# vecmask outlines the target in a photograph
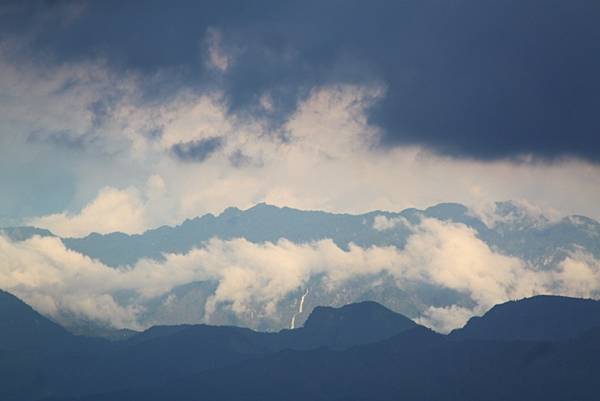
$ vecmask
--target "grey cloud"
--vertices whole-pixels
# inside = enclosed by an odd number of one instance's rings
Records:
[[[445,1],[327,1],[284,2],[265,0],[249,3],[241,0],[195,2],[180,0],[175,4],[149,0],[142,8],[136,2],[89,2],[76,13],[64,4],[14,6],[0,15],[0,38],[34,37],[17,51],[19,56],[33,58],[44,51],[60,63],[105,57],[117,71],[138,71],[147,77],[145,99],[155,101],[181,89],[205,89],[216,84],[223,87],[231,113],[258,113],[261,94],[269,93],[274,108],[267,114],[275,123],[284,121],[311,89],[325,84],[382,82],[387,88],[386,97],[370,110],[370,121],[384,129],[383,147],[417,144],[447,155],[487,160],[502,158],[516,159],[529,154],[545,160],[574,156],[600,162],[599,124],[595,113],[600,107],[600,55],[597,44],[600,40],[600,2],[589,0],[567,2],[558,0],[502,1],[498,2],[469,0]],[[211,29],[218,29],[224,49],[236,49],[235,59],[217,82],[201,43]]]
[[[155,127],[145,132],[145,136],[150,139],[152,140],[156,140],[160,139],[163,135],[164,131],[163,127]]]
[[[240,149],[235,150],[229,157],[229,162],[230,160],[231,165],[237,168],[242,168],[250,166],[262,167],[263,163],[262,159],[257,160],[246,154]]]
[[[224,140],[220,137],[212,137],[208,138],[204,138],[199,140],[176,144],[171,147],[171,153],[179,160],[187,162],[202,162],[223,146]]]
[[[239,150],[237,150],[231,154],[229,158],[230,162],[234,167],[239,168],[247,166],[251,164],[252,160],[251,158],[238,149]]]

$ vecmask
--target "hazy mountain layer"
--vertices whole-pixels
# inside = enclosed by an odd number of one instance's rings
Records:
[[[240,238],[258,246],[271,243],[282,249],[278,241],[285,239],[300,247],[331,240],[350,260],[369,256],[369,250],[393,249],[410,254],[392,262],[392,270],[383,264],[372,269],[366,267],[359,272],[348,270],[350,276],[332,284],[327,257],[310,271],[308,279],[298,279],[285,293],[273,298],[270,294],[256,295],[263,289],[260,279],[242,291],[250,292],[241,302],[232,295],[217,300],[224,288],[219,266],[210,274],[201,274],[154,296],[140,298],[139,290],[119,289],[108,294],[120,307],[136,307],[135,325],[143,327],[156,324],[201,323],[241,325],[263,330],[275,330],[301,324],[316,305],[339,305],[366,300],[377,301],[412,318],[424,318],[437,328],[457,326],[427,315],[441,308],[453,308],[451,318],[461,321],[496,302],[542,292],[575,295],[598,296],[600,273],[592,260],[583,275],[578,273],[578,264],[568,271],[560,264],[573,255],[600,260],[600,223],[578,215],[553,220],[513,202],[497,203],[491,212],[476,213],[459,204],[441,204],[424,210],[408,209],[397,213],[376,211],[360,215],[338,214],[316,211],[304,211],[261,204],[244,211],[231,207],[218,216],[210,214],[187,221],[176,227],[161,227],[139,235],[113,234],[93,234],[83,238],[62,238],[66,247],[117,269],[138,264],[143,259],[156,260],[157,264],[166,263],[170,254],[187,255],[195,249],[205,249],[210,240],[216,238],[225,241],[223,247]],[[415,238],[424,232],[423,223],[429,220],[448,225],[488,247],[496,261],[499,255],[516,258],[499,264],[519,264],[519,269],[540,276],[547,272],[558,272],[559,278],[532,277],[526,289],[484,302],[475,293],[495,292],[493,288],[462,288],[460,282],[452,285],[425,277],[433,267],[428,259],[431,248],[445,238],[430,238],[430,243],[415,247]],[[95,321],[95,317],[63,311],[53,317],[77,333],[112,335],[111,322]],[[3,230],[14,241],[27,240],[35,235],[52,236],[49,231],[25,227]],[[484,264],[489,262],[466,247],[451,262],[457,268],[471,269],[469,257]],[[235,260],[218,261],[224,266],[248,262],[247,256],[241,255]],[[421,272],[393,272],[402,262]],[[308,249],[319,256],[328,252],[326,244]],[[299,248],[296,253],[286,254],[286,262],[302,256],[305,248]],[[464,280],[470,285],[477,285],[477,277],[483,272],[475,272]],[[500,276],[495,284],[513,288],[515,284],[501,282],[506,279]],[[457,243],[446,246],[444,253],[452,252],[452,247],[466,245]],[[200,264],[213,254],[208,253],[193,263]],[[169,270],[186,263],[176,261],[169,264]],[[589,285],[571,285],[568,280],[579,280]],[[340,261],[338,270],[344,275],[345,262]],[[360,255],[351,254],[353,245],[359,248]],[[489,271],[505,269],[489,264]],[[456,233],[450,232],[448,238],[457,239]],[[549,282],[539,289],[536,282]],[[271,289],[275,285],[267,281],[264,285]],[[268,256],[271,262],[281,253]],[[376,254],[372,252],[371,259],[376,261]],[[585,288],[585,293],[572,291]],[[442,261],[448,255],[440,253]],[[275,303],[267,307],[270,298]],[[280,269],[288,269],[283,262]]]

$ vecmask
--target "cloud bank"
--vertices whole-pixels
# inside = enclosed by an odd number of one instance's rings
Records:
[[[538,294],[557,294],[584,297],[597,297],[600,293],[600,261],[581,251],[576,251],[552,269],[541,270],[516,258],[497,253],[480,240],[474,231],[461,224],[425,219],[413,228],[405,248],[387,247],[362,248],[353,244],[345,251],[328,239],[306,244],[296,244],[283,239],[275,243],[254,244],[244,239],[225,240],[213,239],[186,254],[168,254],[163,261],[142,260],[131,267],[111,268],[80,254],[66,249],[59,239],[35,237],[23,242],[13,242],[0,237],[0,250],[3,260],[0,270],[0,287],[19,296],[43,313],[58,318],[65,314],[91,319],[118,327],[142,328],[139,318],[147,301],[166,294],[176,286],[199,281],[216,282],[216,288],[205,304],[203,320],[209,324],[216,307],[224,307],[240,317],[251,313],[256,317],[267,318],[274,313],[282,300],[306,287],[310,280],[319,277],[328,290],[339,291],[352,280],[387,274],[398,288],[407,290],[416,284],[425,284],[453,290],[468,297],[472,303],[426,308],[416,320],[441,332],[462,326],[469,317],[483,313],[495,304]],[[116,295],[125,291],[132,294],[127,301],[120,300]]]

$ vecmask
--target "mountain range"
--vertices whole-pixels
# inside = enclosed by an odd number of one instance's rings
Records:
[[[600,259],[600,223],[584,216],[569,216],[559,219],[551,219],[514,202],[499,202],[494,205],[493,213],[487,216],[456,203],[444,203],[423,210],[407,209],[400,212],[377,211],[356,215],[300,210],[261,203],[247,210],[229,208],[217,216],[210,214],[188,220],[177,226],[165,226],[134,235],[120,233],[100,234],[94,233],[82,238],[59,238],[67,248],[97,260],[110,267],[121,268],[134,265],[143,259],[162,261],[167,254],[184,254],[204,245],[213,238],[228,240],[242,238],[254,244],[275,243],[283,238],[297,245],[329,239],[346,251],[354,244],[365,249],[372,247],[393,247],[401,251],[424,219],[455,223],[471,231],[492,250],[506,256],[517,258],[536,271],[554,271],[570,254],[582,252]],[[307,311],[319,305],[339,306],[369,300],[378,302],[415,320],[431,307],[441,308],[455,305],[470,308],[474,302],[469,296],[455,290],[425,283],[400,288],[386,273],[360,276],[333,291],[322,276],[315,275],[302,287],[290,292],[264,316],[255,304],[248,306],[244,313],[232,313],[229,304],[217,304],[209,319],[206,313],[207,302],[215,293],[219,283],[213,279],[197,280],[176,286],[166,293],[140,300],[125,291],[113,294],[115,301],[126,307],[134,299],[140,303],[138,321],[140,326],[206,323],[243,326],[259,330],[275,331],[295,325],[300,326],[308,317]],[[130,335],[93,320],[67,314],[52,317],[74,333],[108,336]],[[34,236],[57,237],[49,231],[32,227],[2,228],[3,233],[14,241],[24,241]],[[301,299],[307,305],[302,312],[298,307]]]
[[[552,296],[539,296],[498,305],[479,318],[473,318],[463,328],[446,335],[438,334],[374,302],[351,304],[341,308],[319,307],[313,310],[302,328],[265,333],[231,326],[185,325],[154,327],[121,341],[75,336],[42,316],[11,294],[0,291],[0,371],[2,379],[0,399],[10,401],[48,401],[224,400],[451,400],[596,400],[599,392],[596,376],[600,363],[600,301]]]
[[[600,257],[600,222],[584,216],[574,215],[552,220],[540,213],[532,213],[518,203],[508,201],[495,203],[494,217],[488,221],[463,205],[455,203],[442,203],[423,210],[411,208],[399,212],[375,211],[357,215],[301,210],[260,203],[246,210],[230,207],[217,216],[210,214],[187,220],[177,226],[164,226],[134,235],[119,233],[100,234],[94,233],[82,238],[61,238],[68,248],[99,260],[105,264],[114,267],[133,264],[144,258],[161,259],[166,253],[185,253],[212,238],[228,239],[243,238],[255,243],[272,242],[284,238],[296,243],[303,243],[331,238],[337,245],[347,248],[350,242],[364,247],[393,245],[402,248],[410,234],[409,224],[418,224],[422,218],[430,218],[461,223],[475,230],[481,239],[510,255],[517,255],[529,261],[541,261],[548,258],[551,250],[565,252],[575,246],[582,247]],[[10,238],[20,240],[27,239],[34,235],[55,236],[50,231],[33,227],[10,227],[2,229]],[[376,217],[383,217],[392,223],[382,227],[377,227]],[[535,243],[533,247],[527,245]]]

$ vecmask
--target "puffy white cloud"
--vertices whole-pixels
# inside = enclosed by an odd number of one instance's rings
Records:
[[[92,227],[95,232],[102,233],[116,232],[135,233],[144,231],[148,225],[146,221],[146,208],[135,189],[120,190],[108,187],[101,190],[96,199],[86,206],[78,214],[71,214],[63,212],[29,220],[29,224],[46,228],[61,236],[72,237],[84,236],[89,233]],[[153,181],[153,185],[158,184]]]
[[[153,210],[166,210],[173,202],[166,183],[162,176],[156,174],[149,177],[145,185],[141,191],[132,187],[121,189],[109,187],[102,188],[94,199],[79,211],[74,213],[63,212],[26,220],[26,224],[39,227],[43,227],[62,237],[81,237],[89,234],[91,228],[95,232],[104,234],[114,232],[121,232],[129,234],[141,233],[150,228],[161,224],[159,217],[149,212]]]
[[[111,269],[78,253],[66,249],[60,240],[53,238],[44,238],[36,237],[24,242],[12,242],[0,235],[0,252],[2,259],[0,266],[0,287],[17,295],[41,312],[51,316],[59,317],[64,313],[91,319],[121,327],[137,327],[135,306],[120,306],[114,300],[110,292],[123,287],[119,279],[119,271]]]
[[[421,317],[415,320],[418,323],[431,328],[443,333],[447,333],[456,328],[463,327],[470,318],[475,314],[472,309],[455,305],[453,305],[446,307],[438,307],[432,306],[425,310]]]
[[[410,227],[411,225],[409,221],[405,218],[401,216],[389,218],[383,215],[376,215],[373,220],[373,227],[375,230],[382,231],[390,230],[400,226]]]
[[[477,232],[461,224],[448,223],[433,219],[424,219],[420,225],[415,228],[416,232],[410,237],[402,254],[406,268],[397,279],[415,279],[453,289],[470,296],[479,306],[480,310],[485,310],[501,300],[521,298],[546,291],[544,273],[538,272],[528,266],[520,259],[496,253],[477,237]]]
[[[595,259],[593,256],[581,250],[577,250],[571,254],[560,263],[559,268],[555,275],[557,286],[560,290],[565,291],[571,295],[581,297],[592,297],[597,296],[600,285],[600,261]]]

